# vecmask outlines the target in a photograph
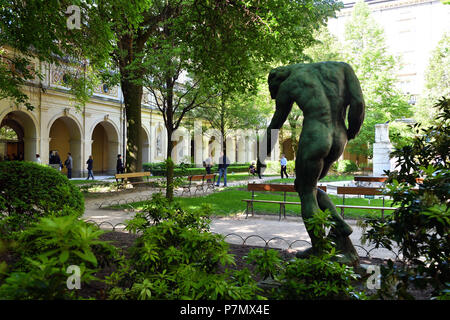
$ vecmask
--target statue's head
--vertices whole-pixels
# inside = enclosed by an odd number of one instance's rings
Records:
[[[290,69],[287,67],[283,66],[271,70],[269,74],[268,79],[269,89],[271,96],[272,99],[275,99],[277,95],[279,87],[284,80],[290,75]]]

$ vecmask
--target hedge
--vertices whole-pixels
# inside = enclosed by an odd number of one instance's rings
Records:
[[[3,227],[8,226],[9,229],[20,229],[25,226],[41,217],[49,215],[58,216],[73,214],[77,216],[83,215],[84,211],[84,200],[83,196],[77,187],[69,181],[65,175],[50,167],[32,162],[24,161],[5,161],[0,163],[0,214],[0,221]]]
[[[184,176],[205,174],[207,170],[203,167],[198,168],[193,166],[192,164],[187,165],[183,164],[176,166],[174,170],[174,176]],[[166,170],[165,163],[144,163],[143,166],[144,171],[150,171],[153,176],[166,176]],[[229,166],[227,171],[228,173],[235,172],[247,172],[250,164],[242,164],[236,163],[238,164],[233,164]],[[211,172],[218,172],[218,165],[214,165],[211,169]]]
[[[353,172],[358,171],[358,165],[354,162],[350,160],[340,160],[332,164],[332,169],[338,172],[339,173],[349,173]]]

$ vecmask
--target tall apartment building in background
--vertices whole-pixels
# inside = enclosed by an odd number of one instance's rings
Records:
[[[445,33],[450,33],[450,5],[445,5],[437,0],[365,0],[371,11],[372,16],[380,26],[384,28],[386,43],[388,52],[401,58],[401,67],[398,74],[398,85],[403,93],[411,95],[413,101],[421,94],[425,84],[425,74],[432,52]],[[337,18],[329,20],[328,26],[329,31],[340,39],[344,41],[345,24],[351,16],[356,0],[343,0],[345,6],[337,14]]]

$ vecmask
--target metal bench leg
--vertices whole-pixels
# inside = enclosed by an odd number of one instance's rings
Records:
[[[283,203],[280,203],[279,219],[280,222],[281,220],[282,211],[284,214],[284,218],[285,216],[285,207]]]

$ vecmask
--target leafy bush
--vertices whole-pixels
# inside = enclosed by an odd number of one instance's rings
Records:
[[[445,293],[448,288],[445,283],[450,283],[450,271],[448,258],[450,254],[450,239],[449,235],[450,223],[449,201],[450,197],[450,139],[450,99],[442,99],[436,107],[440,110],[434,125],[423,129],[418,123],[411,127],[416,135],[412,143],[395,150],[392,155],[397,157],[397,165],[398,171],[388,172],[389,176],[387,185],[388,193],[393,199],[393,204],[399,207],[394,213],[383,220],[375,219],[366,220],[363,225],[367,230],[364,234],[364,239],[374,243],[376,247],[385,247],[391,250],[394,245],[399,247],[400,251],[407,263],[404,268],[383,271],[398,284],[392,293],[389,287],[379,291],[381,296],[399,298],[412,298],[407,290],[411,285],[422,289],[431,285],[434,289],[435,296]],[[423,178],[423,182],[416,185],[416,178]]]
[[[247,263],[255,265],[255,271],[265,279],[269,277],[273,279],[272,290],[265,293],[274,299],[291,300],[295,299],[306,300],[350,299],[364,297],[355,293],[351,283],[358,278],[352,268],[338,262],[338,256],[332,244],[331,239],[327,237],[323,237],[322,241],[318,241],[317,247],[313,254],[305,259],[301,259],[295,258],[287,262],[282,260],[279,256],[279,252],[272,249],[256,249],[252,250],[245,259]],[[321,212],[311,219],[309,227],[318,235],[323,234],[324,227],[330,228],[334,223],[330,220],[330,215],[327,210],[326,212]]]
[[[335,171],[339,173],[347,173],[354,172],[358,170],[358,167],[356,163],[350,160],[340,160],[334,163],[333,162],[332,169]]]
[[[351,299],[357,297],[351,284],[352,281],[358,279],[352,268],[333,260],[334,251],[320,256],[312,256],[307,259],[295,259],[287,263],[277,279],[282,284],[274,293],[273,297],[276,299],[326,300],[335,299]]]
[[[206,169],[202,167],[198,168],[193,164],[188,164],[182,163],[175,166],[174,171],[174,176],[178,176],[201,175],[206,173]],[[143,163],[143,171],[149,171],[155,176],[166,176],[167,167],[164,161],[159,163]],[[247,172],[250,164],[242,164],[236,163],[229,166],[227,171],[230,173],[233,172]],[[214,165],[211,169],[213,173],[218,171],[218,165]]]
[[[127,227],[130,231],[142,233],[131,250],[130,259],[123,261],[120,270],[109,277],[110,291],[110,298],[115,299],[257,299],[258,288],[248,272],[244,271],[239,272],[226,270],[218,274],[219,269],[234,263],[234,259],[228,252],[228,245],[221,235],[209,233],[209,218],[205,215],[211,210],[205,207],[197,211],[184,211],[176,202],[171,202],[159,195],[155,195],[145,208],[130,221]]]
[[[76,290],[72,291],[67,288],[67,280],[69,276],[67,272],[69,266],[74,265],[80,267],[80,281],[82,285],[96,279],[93,275],[97,270],[97,266],[103,266],[117,256],[115,248],[103,241],[98,240],[98,237],[105,232],[93,225],[80,220],[75,215],[59,217],[43,218],[21,233],[14,251],[23,258],[15,265],[10,267],[13,271],[6,274],[6,279],[0,289],[0,299],[53,299],[76,298]]]
[[[280,162],[278,161],[266,161],[266,168],[264,172],[266,174],[279,174],[281,173],[281,169]],[[290,160],[288,161],[287,162],[287,168],[286,168],[289,175],[293,175],[295,172],[295,162],[294,160]]]
[[[0,211],[5,214],[0,216],[0,230],[3,235],[22,229],[39,218],[51,214],[58,216],[73,214],[80,216],[84,213],[84,200],[83,196],[77,187],[72,184],[67,178],[58,171],[46,166],[31,162],[16,161],[0,162]]]

